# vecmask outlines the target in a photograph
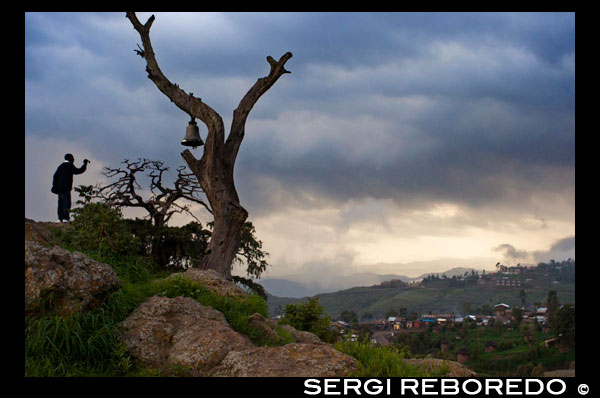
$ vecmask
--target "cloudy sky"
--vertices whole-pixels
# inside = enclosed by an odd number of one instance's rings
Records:
[[[340,269],[403,273],[402,265],[365,267],[442,259],[476,259],[491,270],[498,260],[508,265],[574,257],[575,169],[574,145],[575,17],[573,13],[158,13],[150,34],[160,67],[170,80],[216,109],[229,127],[233,110],[255,80],[268,74],[267,54],[277,59],[289,50],[294,54],[285,66],[289,71],[257,103],[250,115],[234,173],[239,196],[270,256],[269,276]],[[102,167],[116,166],[124,159],[150,158],[163,161],[173,169],[184,164],[179,153],[189,116],[177,108],[147,79],[144,60],[133,52],[141,40],[124,13],[35,13],[25,13],[25,217],[43,221],[56,220],[56,196],[50,193],[51,176],[67,151],[74,154],[78,167],[85,157],[93,161],[84,175],[75,177],[75,185],[103,182]],[[209,220],[201,207],[194,208],[198,218]],[[153,13],[138,13],[143,23]],[[189,221],[184,217],[177,218],[175,226]],[[206,139],[206,128],[200,125],[201,136]],[[130,218],[144,213],[125,212]]]

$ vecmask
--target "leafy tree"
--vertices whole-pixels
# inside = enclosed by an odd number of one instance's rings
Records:
[[[210,237],[210,231],[203,228],[199,222],[191,222],[181,227],[159,226],[154,225],[148,220],[136,219],[134,220],[126,220],[128,226],[132,234],[140,239],[143,244],[143,254],[151,256],[156,263],[164,267],[182,268],[189,268],[203,256],[207,248],[207,243]]]
[[[522,307],[524,308],[525,307],[525,303],[526,293],[522,288],[519,293],[520,302]]]
[[[386,318],[389,317],[395,317],[399,316],[398,310],[396,309],[390,309],[385,313]]]
[[[262,249],[262,241],[258,240],[256,236],[256,229],[250,221],[246,221],[241,225],[240,238],[240,245],[233,263],[243,264],[245,262],[247,266],[246,271],[247,275],[250,277],[260,278],[263,271],[265,271],[268,265],[266,258],[270,254]],[[210,223],[208,224],[211,226],[214,224]]]
[[[341,320],[348,323],[357,323],[358,321],[358,317],[356,313],[352,310],[345,310],[341,312],[340,317]]]
[[[333,333],[329,329],[331,321],[330,316],[324,313],[324,309],[319,303],[317,297],[307,299],[308,301],[296,304],[286,304],[283,316],[279,323],[282,324],[289,324],[298,330],[311,332],[320,337],[322,340],[330,342],[335,338]]]
[[[494,309],[490,304],[486,303],[484,303],[479,310],[480,313],[484,315],[492,315],[494,311]]]
[[[512,310],[511,315],[511,317],[514,321],[517,326],[520,324],[523,318],[523,313],[522,309],[518,307],[514,307]]]
[[[118,254],[123,251],[151,257],[154,262],[162,267],[187,268],[198,263],[205,257],[212,231],[202,227],[201,223],[193,221],[181,227],[159,226],[153,225],[150,220],[134,219],[123,219],[120,209],[111,207],[106,203],[94,203],[89,201],[89,194],[79,203],[85,203],[82,207],[73,209],[74,219],[72,225],[76,232],[70,239],[75,239],[78,246],[88,250]],[[262,242],[256,238],[256,231],[251,221],[246,221],[241,232],[242,240],[235,264],[246,264],[246,274],[250,277],[259,278],[268,265],[266,258],[269,254],[262,249]],[[261,295],[260,287],[253,288],[250,280],[236,276],[236,281],[245,284]],[[89,187],[80,186],[77,192],[89,192]]]
[[[471,304],[467,302],[464,302],[463,305],[463,310],[465,315],[466,315],[470,314],[471,310]]]
[[[547,320],[550,326],[553,327],[554,317],[560,306],[560,303],[557,294],[556,290],[549,290],[547,298]]]
[[[559,339],[561,343],[570,346],[575,346],[575,307],[571,304],[565,304],[556,311],[553,323],[553,332]]]
[[[72,229],[64,234],[63,239],[67,244],[74,245],[78,250],[86,252],[94,252],[98,255],[108,255],[117,256],[138,253],[141,247],[140,239],[132,235],[123,221],[122,214],[119,209],[115,209],[105,204],[97,203],[88,203],[81,207],[73,209],[74,220],[71,223]]]

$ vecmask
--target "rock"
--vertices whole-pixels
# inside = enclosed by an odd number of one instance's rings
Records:
[[[326,344],[310,344],[292,343],[278,347],[262,347],[241,351],[232,351],[224,358],[220,365],[211,372],[211,376],[232,377],[343,377],[351,375],[357,368],[357,360],[336,350],[333,346]]]
[[[448,368],[449,372],[439,377],[474,377],[478,375],[475,372],[461,364],[457,362],[447,360],[431,358],[429,359],[404,359],[407,363],[421,367],[426,370],[435,372],[444,368]]]
[[[50,294],[53,298],[53,304],[59,314],[64,315],[72,314],[81,309],[94,309],[112,292],[121,287],[121,283],[111,266],[94,260],[78,252],[70,252],[58,247],[45,247],[33,240],[25,240],[25,310],[30,313],[40,310],[38,306],[38,300]]]
[[[249,338],[236,332],[230,327],[222,313],[210,307],[205,306],[191,298],[180,297],[172,298],[153,296],[140,305],[130,316],[121,323],[123,330],[121,337],[126,344],[131,356],[145,365],[171,372],[175,369],[185,369],[190,376],[204,376],[224,359],[231,350],[246,350],[254,347]]]
[[[319,337],[314,334],[309,332],[296,330],[295,328],[290,325],[279,325],[281,328],[290,332],[294,338],[296,342],[300,343],[311,344],[327,344],[321,341]]]
[[[198,283],[217,294],[227,297],[242,299],[246,297],[245,291],[234,283],[223,278],[220,274],[213,270],[202,270],[195,268],[191,268],[186,271],[172,274],[171,277],[177,276],[179,275]]]
[[[25,218],[25,241],[34,241],[42,245],[48,245],[51,240],[51,232],[44,226],[32,220]]]
[[[575,369],[562,369],[564,370],[560,370],[548,371],[543,373],[543,377],[563,378],[564,377],[575,377]]]
[[[310,344],[327,344],[322,342],[319,337],[312,333],[304,331],[299,331],[290,325],[278,325],[276,321],[264,318],[261,314],[255,313],[249,319],[250,323],[255,327],[263,330],[268,338],[278,338],[278,334],[276,330],[277,327],[288,331],[292,336],[296,342]]]
[[[273,324],[259,313],[256,313],[247,318],[250,324],[250,325],[257,329],[262,330],[265,334],[266,339],[275,339],[279,338],[279,336],[275,329]]]

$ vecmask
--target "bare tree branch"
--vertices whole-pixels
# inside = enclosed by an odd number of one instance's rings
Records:
[[[147,64],[146,69],[149,78],[153,81],[160,91],[164,94],[177,106],[188,114],[201,120],[207,127],[209,132],[205,145],[205,151],[219,151],[224,141],[224,134],[223,121],[219,114],[206,104],[201,101],[201,99],[187,93],[169,80],[162,72],[156,60],[149,35],[151,26],[155,18],[153,14],[144,25],[141,24],[134,12],[127,12],[126,15],[140,35],[144,50],[136,52],[145,59]]]
[[[292,52],[287,52],[281,57],[279,61],[275,61],[271,56],[267,56],[267,60],[270,65],[270,71],[268,76],[259,79],[249,90],[240,102],[233,115],[233,119],[229,136],[225,145],[225,151],[229,159],[230,164],[233,165],[237,156],[237,154],[245,133],[245,126],[246,120],[251,110],[261,96],[284,74],[291,73],[284,68],[285,63],[292,57]]]
[[[122,162],[125,166],[121,168],[115,168],[105,167],[102,174],[109,178],[118,177],[116,181],[104,186],[99,186],[95,196],[116,207],[140,207],[145,209],[154,223],[164,225],[172,216],[174,207],[177,213],[185,212],[191,215],[194,219],[199,221],[189,210],[189,206],[181,206],[175,202],[182,199],[203,205],[212,215],[212,210],[200,195],[204,193],[197,180],[193,178],[193,174],[184,172],[185,166],[179,167],[174,189],[165,187],[163,183],[164,174],[169,168],[165,166],[163,162],[144,159],[133,161],[126,159]],[[137,174],[141,172],[151,179],[150,188],[152,195],[145,200],[136,190],[141,188]]]

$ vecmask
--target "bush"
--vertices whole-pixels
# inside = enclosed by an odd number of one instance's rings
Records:
[[[334,342],[336,338],[335,333],[329,330],[331,320],[328,315],[323,315],[324,309],[319,303],[318,298],[309,298],[307,302],[296,304],[290,304],[286,305],[282,319],[278,322],[281,324],[289,324],[298,330],[311,332],[318,336],[322,340],[328,342]]]
[[[64,243],[81,251],[87,253],[92,253],[98,256],[103,256],[116,257],[140,252],[141,246],[140,241],[131,234],[122,218],[122,214],[118,209],[114,209],[105,204],[95,203],[89,203],[74,211],[74,218],[71,224],[72,228],[65,231],[62,236]]]
[[[159,227],[155,226],[148,220],[136,219],[134,220],[125,220],[126,224],[132,235],[136,236],[141,242],[140,253],[151,257],[159,265],[163,267],[169,267],[181,269],[188,268],[204,256],[211,233],[209,230],[204,229],[200,223],[196,222],[191,222],[181,227],[177,227],[163,226]]]

